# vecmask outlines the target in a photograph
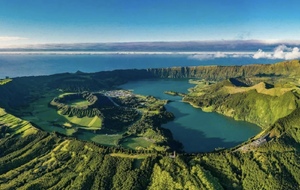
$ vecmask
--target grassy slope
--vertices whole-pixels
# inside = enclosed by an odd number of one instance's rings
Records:
[[[249,87],[240,87],[236,86],[228,80],[226,80],[221,82],[209,85],[200,85],[191,90],[189,94],[183,99],[188,102],[189,102],[193,105],[201,108],[206,111],[215,111],[238,120],[243,120],[257,124],[264,128],[266,128],[279,119],[288,115],[300,105],[300,89],[294,84],[287,87],[276,87],[268,88],[266,83],[262,82]]]
[[[12,79],[0,79],[0,85],[4,85],[12,81]]]
[[[95,118],[85,117],[79,118],[75,116],[71,117],[64,115],[61,114],[53,108],[48,106],[48,104],[52,99],[60,94],[58,91],[51,91],[46,94],[42,97],[36,100],[30,104],[31,105],[22,111],[26,112],[30,112],[33,114],[28,116],[24,116],[23,118],[33,122],[38,125],[50,131],[55,129],[57,129],[53,127],[53,122],[63,125],[71,127],[73,125],[77,125],[80,127],[93,130],[101,128],[102,123],[101,119],[97,117]],[[82,103],[81,101],[80,104]]]
[[[127,153],[123,152],[119,155],[117,154],[109,155],[113,150],[100,147],[88,142],[84,142],[73,139],[63,137],[59,137],[55,134],[49,134],[41,131],[31,126],[27,127],[28,123],[7,113],[3,110],[1,110],[0,120],[5,122],[11,129],[11,135],[0,140],[0,189],[81,189],[109,189],[113,188],[138,189],[146,188],[145,184],[137,181],[138,177],[147,181],[144,176],[151,175],[143,170],[143,166],[139,166],[141,169],[134,167],[137,158],[146,168],[150,164],[147,155],[141,156],[131,156]],[[28,133],[29,129],[32,132]]]
[[[266,144],[245,153],[226,151],[193,155],[180,155],[173,159],[166,155],[154,153],[149,154],[141,153],[132,153],[114,148],[109,149],[104,147],[100,147],[88,142],[84,142],[71,138],[60,137],[55,134],[48,134],[32,127],[29,123],[7,113],[1,108],[0,120],[11,128],[10,135],[0,140],[0,189],[80,189],[84,188],[91,189],[110,189],[114,188],[135,189],[240,189],[297,189],[300,184],[300,164],[299,152],[300,148],[300,109],[296,109],[293,113],[275,123],[269,130],[274,134],[274,138]]]
[[[129,151],[116,148],[109,148],[97,146],[92,143],[46,133],[34,128],[27,122],[7,113],[1,108],[0,113],[0,125],[8,126],[10,130],[0,140],[0,189],[121,189],[240,189],[299,189],[300,183],[300,157],[299,153],[300,147],[300,108],[291,109],[291,114],[284,116],[268,128],[264,133],[270,133],[272,138],[269,142],[244,153],[237,151],[233,152],[229,150],[218,152],[193,155],[180,155],[173,159],[166,154],[151,153],[149,157],[137,157]],[[140,155],[148,155],[144,153]]]

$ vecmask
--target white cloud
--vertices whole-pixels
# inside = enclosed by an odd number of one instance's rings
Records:
[[[298,47],[293,47],[295,48],[288,47],[285,45],[280,45],[276,47],[273,52],[264,52],[263,50],[259,49],[252,57],[255,59],[265,58],[270,59],[283,59],[287,60],[294,59],[299,59],[300,57],[300,52]]]
[[[290,52],[286,53],[285,58],[286,59],[296,59],[300,58],[300,54],[299,49],[298,47],[294,47],[292,51],[293,52]]]
[[[252,54],[246,53],[240,53],[236,54],[232,54],[232,56],[230,57],[235,58],[241,58],[245,57],[250,58]]]
[[[266,58],[270,58],[273,56],[269,53],[263,52],[264,51],[260,49],[255,53],[254,52],[253,58],[255,59]]]
[[[189,59],[204,60],[214,59],[214,54],[194,54],[196,55],[192,55],[188,57]]]
[[[26,40],[27,38],[20,37],[14,36],[0,36],[0,41],[11,41],[22,40]]]
[[[283,45],[279,45],[279,46],[275,48],[273,56],[275,59],[285,59],[285,53],[286,55],[285,51],[291,51],[291,48],[286,47],[288,46]]]
[[[246,52],[200,52],[202,53],[197,53],[193,55],[191,55],[187,58],[191,59],[204,60],[208,60],[218,58],[235,58],[250,57],[254,53]]]
[[[214,55],[215,58],[221,58],[228,57],[226,56],[228,55],[223,52],[216,52]]]

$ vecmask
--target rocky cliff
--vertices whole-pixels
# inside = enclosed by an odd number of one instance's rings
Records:
[[[201,78],[209,80],[222,80],[234,77],[244,77],[246,78],[255,76],[258,77],[271,77],[290,76],[297,75],[300,71],[300,64],[299,60],[295,60],[291,61],[287,61],[274,64],[258,64],[238,66],[202,66],[180,67],[165,68],[153,69],[147,69],[148,72],[152,74],[156,77],[165,78]]]

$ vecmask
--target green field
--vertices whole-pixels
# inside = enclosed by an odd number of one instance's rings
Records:
[[[123,153],[111,153],[110,155],[114,157],[128,158],[135,159],[144,159],[152,155],[150,154],[139,154],[131,155]]]
[[[70,116],[61,114],[61,111],[55,108],[47,105],[52,101],[54,97],[61,97],[74,93],[64,93],[57,91],[53,90],[47,94],[31,103],[29,107],[22,111],[25,113],[30,113],[23,116],[22,118],[31,122],[37,125],[44,130],[50,132],[56,131],[56,132],[70,136],[74,135],[78,130],[78,128],[87,130],[85,131],[80,131],[80,134],[77,134],[77,137],[82,140],[92,141],[103,145],[112,146],[118,146],[120,141],[122,147],[135,150],[136,149],[154,149],[158,150],[162,149],[156,146],[154,142],[145,137],[138,137],[122,139],[122,133],[112,134],[105,134],[93,133],[97,130],[101,129],[102,123],[102,119],[97,116],[91,117],[82,117]],[[160,112],[157,109],[166,102],[163,100],[151,99],[149,100],[142,96],[139,97],[145,102],[146,108],[140,108],[140,113],[146,113],[157,114]],[[86,100],[80,98],[67,102],[68,105],[75,106],[86,106],[90,103]],[[149,107],[154,108],[150,112]]]
[[[84,132],[76,137],[80,138],[79,139],[88,141],[92,141],[103,145],[110,146],[116,146],[118,141],[122,138],[122,134],[96,134],[89,132]]]
[[[40,127],[47,131],[56,131],[68,135],[72,135],[76,131],[75,128],[81,128],[89,130],[96,130],[101,129],[102,119],[96,116],[94,117],[85,117],[79,118],[74,116],[72,117],[60,114],[56,109],[48,106],[48,103],[55,97],[59,95],[59,92],[53,91],[44,96],[44,97],[37,100],[31,103],[30,107],[23,111],[33,113],[29,116],[24,116],[23,119],[30,121],[36,124]],[[87,103],[87,101],[80,100],[82,101],[77,101],[71,103],[77,105],[83,105]],[[57,128],[56,125],[62,126]],[[60,95],[61,96],[67,93]]]
[[[143,137],[135,137],[133,138],[128,138],[123,141],[122,146],[126,148],[133,149],[144,148],[148,148],[152,145],[154,144],[151,141],[147,140]]]
[[[89,103],[86,99],[82,98],[77,98],[79,99],[75,99],[71,101],[69,101],[66,103],[70,106],[78,107],[82,107],[90,105],[90,101]],[[65,96],[73,94],[77,94],[75,93],[64,93],[62,94],[61,94],[57,97],[62,98]]]
[[[76,107],[82,107],[90,105],[90,104],[87,100],[83,99],[78,99],[68,102],[68,105]]]
[[[3,85],[7,83],[12,81],[12,79],[0,79],[0,85]]]
[[[37,129],[33,127],[32,126],[28,121],[21,120],[21,119],[14,116],[10,114],[6,113],[4,109],[0,108],[0,126],[5,123],[10,129],[6,134],[6,135],[23,134],[20,136],[24,137],[31,134],[35,134],[37,131]],[[1,130],[0,132],[1,134]]]

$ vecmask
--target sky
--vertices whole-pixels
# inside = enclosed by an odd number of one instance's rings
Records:
[[[234,40],[260,40],[268,42],[290,40],[300,40],[300,17],[299,10],[300,0],[177,0],[25,0],[0,0],[0,47],[28,44],[71,43],[127,42],[175,41]]]

